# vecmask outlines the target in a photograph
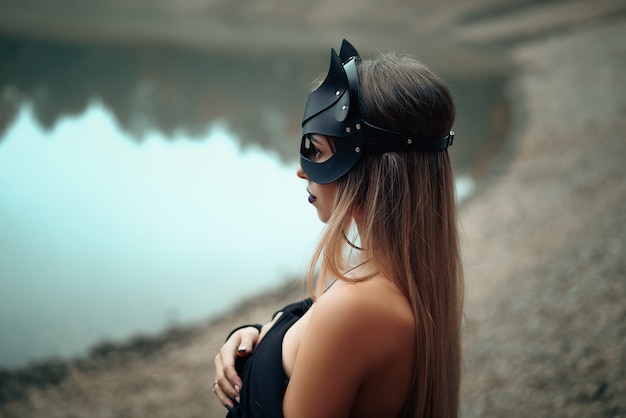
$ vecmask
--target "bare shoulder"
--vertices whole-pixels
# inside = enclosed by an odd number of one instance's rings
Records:
[[[329,335],[343,336],[345,340],[359,344],[371,343],[374,339],[377,344],[365,344],[373,350],[372,354],[384,355],[386,351],[392,351],[405,348],[407,344],[412,344],[413,340],[415,322],[410,304],[398,289],[387,280],[382,278],[351,284],[338,283],[318,299],[310,321],[323,325],[323,332],[329,333],[329,327],[334,328]]]
[[[411,308],[403,296],[390,283],[371,281],[354,284],[337,283],[319,298],[307,313],[308,318],[300,338],[291,376],[284,399],[283,408],[285,417],[312,417],[385,416],[384,410],[399,410],[410,382],[411,368],[406,366],[412,362],[413,350],[414,334],[414,323]]]
[[[360,314],[355,317],[351,316],[345,319],[353,318],[357,320],[362,317],[383,315],[387,319],[391,319],[395,316],[403,317],[411,311],[409,302],[400,291],[386,279],[382,278],[353,283],[338,283],[317,299],[318,310],[330,311],[328,313],[338,312]]]

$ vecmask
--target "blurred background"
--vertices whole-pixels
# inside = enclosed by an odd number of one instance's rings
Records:
[[[508,123],[507,104],[503,87],[509,67],[494,51],[475,52],[448,39],[455,28],[444,25],[447,17],[430,6],[399,2],[390,9],[372,1],[357,7],[347,3],[192,1],[3,1],[0,8],[0,367],[16,367],[41,358],[76,356],[98,341],[122,339],[137,333],[152,333],[178,324],[201,320],[222,311],[241,298],[303,275],[322,226],[308,202],[305,183],[295,176],[302,109],[311,80],[327,69],[330,47],[338,48],[344,36],[364,53],[390,49],[415,54],[447,81],[458,104],[457,138],[452,153],[457,171],[460,199],[468,196],[483,164],[504,137]]]
[[[459,200],[469,197],[491,158],[502,148],[511,120],[507,79],[515,70],[506,51],[521,40],[540,39],[576,25],[624,12],[622,2],[497,0],[391,1],[331,1],[123,0],[82,1],[0,0],[0,367],[16,367],[41,358],[80,355],[95,343],[199,321],[222,312],[238,300],[303,275],[322,226],[308,203],[304,182],[295,177],[302,107],[311,81],[327,68],[329,51],[347,37],[362,53],[391,49],[415,55],[446,80],[458,105],[455,143],[451,151],[456,170]]]

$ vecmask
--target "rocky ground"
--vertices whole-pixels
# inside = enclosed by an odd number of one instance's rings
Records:
[[[489,37],[502,37],[499,46],[516,69],[508,90],[513,120],[508,142],[495,160],[490,163],[475,195],[461,206],[466,280],[462,417],[626,417],[626,189],[626,90],[623,74],[626,67],[626,18],[622,12],[558,26],[558,30],[537,33],[519,40],[520,27],[540,25],[548,10],[533,15],[520,13],[517,20],[501,19],[490,25],[467,25],[457,35],[476,42]],[[120,346],[98,346],[89,358],[62,363],[51,362],[0,375],[0,417],[221,417],[225,412],[212,397],[213,356],[229,329],[238,323],[259,322],[280,306],[306,294],[298,282],[246,302],[207,324],[173,330],[157,338],[138,339]],[[597,8],[612,6],[620,2],[599,1]],[[568,7],[585,2],[561,2]]]

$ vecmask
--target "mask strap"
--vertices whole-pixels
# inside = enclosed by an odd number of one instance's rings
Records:
[[[439,138],[433,138],[421,137],[406,133],[392,131],[373,125],[366,121],[363,121],[364,134],[366,139],[365,152],[369,154],[380,154],[393,151],[402,150],[406,150],[430,152],[443,151],[453,144],[454,136],[453,130],[446,136]]]

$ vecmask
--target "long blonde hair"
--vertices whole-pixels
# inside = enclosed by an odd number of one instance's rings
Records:
[[[458,413],[460,378],[460,337],[463,285],[458,235],[453,173],[447,151],[429,153],[400,151],[376,155],[365,155],[352,170],[337,181],[338,188],[336,205],[312,260],[309,278],[309,290],[315,296],[324,287],[327,277],[331,275],[341,280],[353,280],[345,277],[346,235],[356,216],[361,247],[377,272],[393,281],[411,303],[416,325],[415,345],[416,350],[411,391],[403,409],[402,417],[456,417]],[[442,81],[415,59],[385,53],[375,59],[363,60],[358,68],[361,82],[360,109],[364,119],[383,128],[424,137],[443,137],[450,131],[455,117],[455,108],[449,91]],[[320,274],[315,278],[315,267],[321,259]]]

